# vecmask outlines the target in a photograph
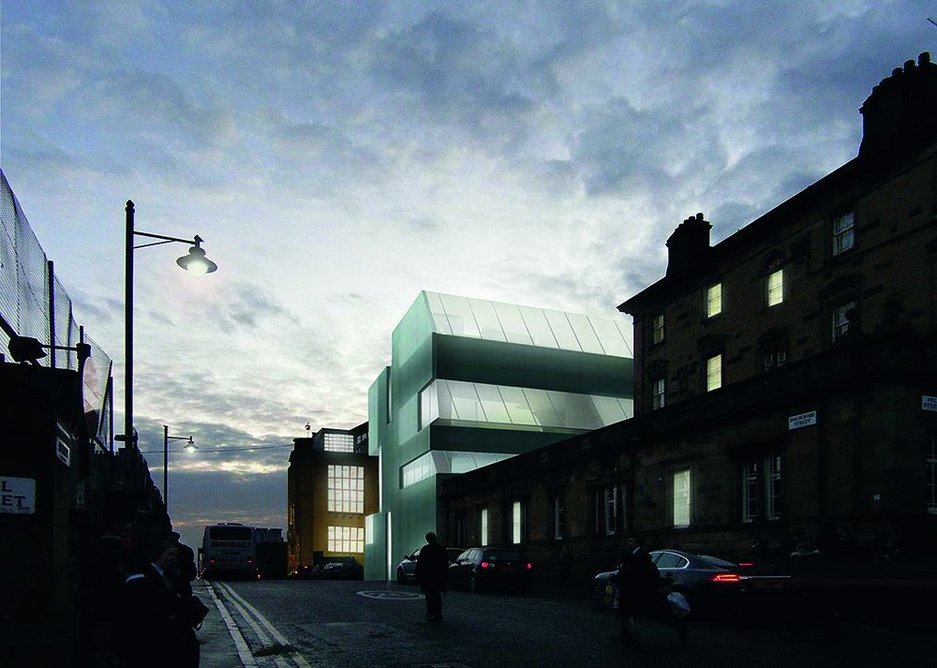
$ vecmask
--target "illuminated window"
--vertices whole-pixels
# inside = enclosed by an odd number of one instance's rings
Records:
[[[364,513],[364,467],[359,466],[327,465],[327,510],[331,512]]]
[[[722,283],[717,283],[708,287],[706,293],[706,317],[711,318],[721,313],[722,311]]]
[[[855,228],[855,216],[853,210],[833,218],[833,243],[832,250],[834,257],[854,247],[855,241],[854,226]]]
[[[512,505],[512,517],[511,521],[512,537],[512,543],[517,544],[521,543],[523,539],[523,504],[519,501],[514,501]]]
[[[655,379],[652,383],[652,410],[656,410],[665,406],[665,379],[662,377]]]
[[[664,341],[664,314],[657,314],[653,316],[652,323],[652,341],[655,345]]]
[[[327,526],[327,549],[331,552],[356,553],[364,553],[365,528],[361,527],[335,526]]]
[[[479,538],[481,546],[487,546],[489,543],[489,535],[488,512],[488,508],[482,508],[479,513]]]
[[[774,306],[783,302],[784,295],[783,284],[783,269],[778,269],[768,275],[767,282],[767,303],[769,307]]]
[[[722,386],[722,354],[717,354],[707,359],[706,366],[706,392],[718,389]]]
[[[325,432],[323,442],[324,450],[330,452],[354,452],[354,437],[350,434],[344,434]]]
[[[673,525],[675,528],[688,527],[690,524],[691,512],[691,499],[690,486],[691,482],[690,471],[691,470],[687,469],[673,473]]]

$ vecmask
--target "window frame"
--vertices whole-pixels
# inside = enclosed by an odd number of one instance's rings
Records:
[[[553,497],[553,536],[554,540],[562,540],[566,535],[566,516],[565,499],[562,494],[555,494]]]
[[[854,209],[849,209],[832,216],[831,221],[831,252],[833,257],[838,257],[851,250],[856,247],[856,217]],[[848,218],[848,225],[839,226],[839,224]]]
[[[929,443],[925,452],[925,497],[926,511],[930,514],[937,514],[937,433],[929,433],[927,436]]]
[[[723,377],[722,352],[717,352],[706,357],[704,374],[705,390],[708,393],[722,388],[723,384]],[[717,368],[718,378],[715,385],[712,380],[714,373],[712,362],[718,359],[718,370]]]
[[[479,529],[479,544],[483,547],[489,546],[490,541],[490,537],[489,533],[490,529],[489,520],[489,513],[487,507],[483,507],[478,509]]]
[[[851,328],[851,324],[846,316],[850,310],[858,309],[858,303],[856,297],[852,296],[843,298],[833,303],[830,308],[830,318],[829,322],[831,327],[830,332],[832,342],[836,341],[849,333]]]
[[[511,505],[511,520],[510,524],[511,532],[511,544],[518,545],[525,543],[526,525],[526,505],[523,500],[515,499]]]
[[[785,295],[784,284],[784,267],[777,267],[770,271],[766,278],[766,304],[769,309],[783,303]],[[773,285],[773,278],[778,277],[777,285]],[[775,299],[773,302],[773,294]]]
[[[665,339],[665,317],[663,312],[651,315],[651,345],[657,345],[663,343]]]
[[[679,470],[673,471],[671,476],[672,486],[671,492],[672,500],[672,525],[674,529],[684,529],[692,526],[692,512],[693,508],[692,499],[692,470],[688,467]],[[685,488],[685,508],[679,510],[685,510],[686,523],[677,520],[683,518],[685,512],[681,512],[678,518],[678,484]],[[684,498],[683,489],[679,498]],[[685,476],[685,482],[678,479]]]
[[[722,314],[724,309],[723,290],[723,284],[720,280],[707,286],[705,290],[705,296],[704,307],[705,319],[710,320]]]
[[[651,382],[651,410],[657,410],[666,407],[666,377],[662,375],[653,378]]]

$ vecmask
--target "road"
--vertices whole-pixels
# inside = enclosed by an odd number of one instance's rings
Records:
[[[640,647],[624,646],[616,641],[618,618],[613,612],[594,609],[588,600],[452,591],[445,596],[443,623],[424,621],[424,603],[417,588],[391,582],[269,581],[265,582],[215,582],[210,586],[246,641],[241,653],[258,666],[333,668],[425,667],[468,668],[650,666],[791,667],[828,666],[891,668],[933,665],[932,631],[884,628],[865,625],[843,625],[841,639],[828,642],[819,628],[809,630],[804,636],[793,640],[784,628],[768,624],[694,623],[688,644],[680,644],[673,629],[652,621],[642,622]]]

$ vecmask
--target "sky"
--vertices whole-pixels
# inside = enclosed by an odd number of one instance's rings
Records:
[[[863,131],[859,109],[875,84],[922,51],[937,52],[937,1],[756,2],[748,1],[513,2],[63,1],[3,0],[0,4],[0,165],[89,336],[114,359],[116,431],[123,432],[124,204],[135,201],[137,230],[189,239],[198,233],[219,271],[196,280],[174,265],[186,247],[174,244],[135,251],[134,418],[155,482],[162,484],[162,424],[175,436],[194,436],[200,450],[190,456],[173,440],[169,468],[170,515],[186,542],[196,546],[206,523],[233,521],[286,529],[286,472],[292,439],[323,427],[349,428],[367,420],[367,389],[390,358],[391,331],[422,290],[619,318],[616,306],[664,275],[667,238],[684,218],[703,211],[717,243],[856,155]]]

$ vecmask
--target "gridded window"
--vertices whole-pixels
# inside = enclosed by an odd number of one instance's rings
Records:
[[[673,527],[678,528],[690,526],[691,514],[691,476],[689,468],[684,470],[678,471],[673,474]]]
[[[487,507],[479,510],[479,540],[481,546],[487,546],[489,543],[489,534],[488,511]]]
[[[327,526],[327,549],[331,552],[356,553],[364,553],[365,528],[361,527],[335,526]]]
[[[834,256],[842,253],[852,248],[855,243],[855,216],[853,210],[834,217],[832,225],[833,239],[832,251]]]
[[[927,512],[937,514],[937,436],[933,435],[928,436],[929,444],[925,459],[926,471],[926,486]]]
[[[618,488],[617,484],[605,488],[604,493],[605,525],[605,531],[606,535],[611,535],[615,534],[617,530],[619,501]]]
[[[832,309],[832,339],[835,340],[846,334],[850,328],[850,311],[854,311],[856,307],[855,301],[849,301],[835,305]]]
[[[354,439],[353,435],[349,434],[332,433],[326,432],[324,435],[323,444],[324,450],[330,452],[344,452],[349,453],[354,452]]]
[[[782,464],[780,455],[774,455],[767,458],[765,464],[766,479],[765,484],[765,501],[766,505],[765,510],[765,515],[768,520],[775,520],[780,518],[781,514],[781,486]]]
[[[563,495],[557,495],[553,497],[553,510],[554,538],[558,540],[564,538],[566,531],[565,502]]]
[[[515,501],[512,503],[511,526],[511,539],[513,544],[520,544],[523,540],[524,504],[520,501]]]
[[[722,384],[722,354],[717,354],[708,358],[706,364],[706,391],[709,392],[721,388]]]
[[[665,377],[659,377],[652,382],[652,410],[656,410],[665,406]]]
[[[778,346],[764,351],[762,360],[763,362],[764,371],[769,371],[774,370],[785,365],[787,360],[787,355],[786,346]]]
[[[742,518],[744,522],[750,522],[763,517],[768,520],[778,520],[781,516],[782,484],[782,460],[780,455],[774,454],[766,457],[745,462],[742,469]]]
[[[767,278],[767,305],[771,307],[782,303],[784,298],[784,286],[783,269],[778,269],[769,274]]]
[[[652,343],[657,344],[663,342],[664,338],[664,315],[661,313],[653,316],[652,321]]]
[[[364,513],[364,467],[358,466],[334,465],[327,465],[327,510],[331,512],[360,513]]]
[[[711,318],[721,313],[722,311],[722,283],[717,283],[708,287],[706,291],[706,317]]]
[[[750,522],[758,517],[758,461],[752,461],[747,463],[743,466],[742,477],[742,516],[743,522]]]

